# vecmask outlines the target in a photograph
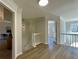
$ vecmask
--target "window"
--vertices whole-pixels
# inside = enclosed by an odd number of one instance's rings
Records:
[[[78,23],[71,23],[71,31],[74,32],[78,32]]]

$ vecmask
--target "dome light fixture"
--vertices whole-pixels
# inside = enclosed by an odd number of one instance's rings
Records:
[[[39,0],[39,5],[44,7],[45,6],[48,4],[48,0]]]

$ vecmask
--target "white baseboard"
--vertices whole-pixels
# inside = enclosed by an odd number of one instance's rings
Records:
[[[49,43],[45,43],[43,44],[47,44]]]
[[[42,42],[37,42],[31,46],[35,47],[41,43]]]
[[[34,47],[30,46],[29,47],[25,47],[23,50],[23,52],[27,51],[32,48]]]
[[[39,42],[35,44],[38,45],[43,42]]]
[[[31,45],[34,47],[36,47],[36,45],[34,44]]]
[[[22,52],[21,52],[17,54],[16,57],[16,58],[21,55],[22,55]]]

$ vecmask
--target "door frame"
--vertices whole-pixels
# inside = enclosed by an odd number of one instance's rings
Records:
[[[11,7],[8,4],[6,4],[7,2],[5,2],[1,0],[0,3],[12,11],[14,14],[13,14],[13,19],[12,19],[12,28],[11,29],[13,28],[13,30],[12,30],[12,36],[13,36],[13,39],[12,39],[12,59],[15,59],[15,52],[14,51],[15,51],[15,35],[14,34],[16,34],[14,33],[15,31],[14,31],[14,24],[16,23],[14,21],[15,20],[15,11],[13,9],[11,9]],[[14,46],[14,47],[13,47]],[[14,53],[13,53],[14,52]]]
[[[21,30],[22,23],[21,25],[22,18],[21,20],[22,14],[22,9],[21,9],[17,6],[13,0],[0,0],[0,4],[1,3],[8,8],[13,12],[14,12],[14,17],[12,18],[14,18],[12,22],[12,26],[13,24],[12,29],[13,27],[12,33],[13,37],[12,42],[12,59],[16,59],[17,56],[21,54],[22,54],[22,49],[21,51],[22,48],[21,47],[22,43],[21,45],[22,36],[21,38],[22,31],[21,33],[22,28]],[[20,48],[20,50],[19,52],[18,47]],[[19,43],[18,44],[18,39],[19,39]],[[18,31],[18,27],[20,27],[19,29]],[[19,23],[18,21],[19,19]],[[16,46],[18,45],[20,46]]]

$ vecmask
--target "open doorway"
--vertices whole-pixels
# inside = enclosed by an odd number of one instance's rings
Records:
[[[0,59],[11,59],[12,57],[12,40],[13,36],[12,35],[12,29],[13,25],[12,27],[13,16],[13,12],[5,6],[2,4],[0,4]]]
[[[48,21],[48,43],[49,47],[50,47],[55,45],[57,41],[56,40],[56,22],[54,21]]]

